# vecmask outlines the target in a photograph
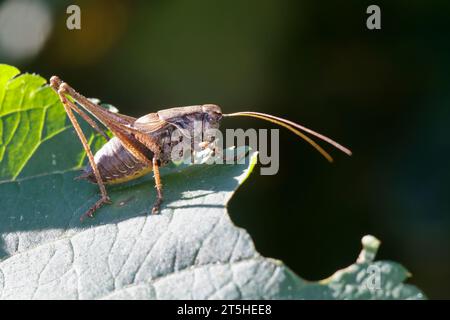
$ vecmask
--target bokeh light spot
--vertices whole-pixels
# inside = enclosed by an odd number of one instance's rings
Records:
[[[31,58],[40,52],[44,45],[50,33],[52,25],[51,15],[49,9],[46,4],[40,1],[32,0],[9,0],[0,5],[0,56],[17,61]]]

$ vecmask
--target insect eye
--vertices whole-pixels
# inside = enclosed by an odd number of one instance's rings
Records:
[[[218,113],[213,111],[213,112],[208,113],[206,116],[207,121],[212,123],[217,122],[221,119],[222,115],[223,114]]]

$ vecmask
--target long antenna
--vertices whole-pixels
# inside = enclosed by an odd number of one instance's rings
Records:
[[[332,145],[336,148],[340,150],[350,156],[352,153],[349,149],[341,145],[335,141],[323,135],[303,126],[289,120],[271,115],[263,113],[247,111],[243,112],[239,112],[228,114],[224,114],[223,116],[227,117],[244,116],[257,118],[261,119],[277,124],[286,128],[295,134],[303,139],[316,149],[320,153],[330,162],[333,162],[333,158],[321,147],[310,138],[300,131],[303,131],[317,137],[322,140]]]

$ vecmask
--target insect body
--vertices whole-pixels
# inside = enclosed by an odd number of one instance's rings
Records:
[[[117,137],[113,137],[99,150],[97,152],[94,157],[95,164],[97,165],[103,184],[116,184],[128,181],[142,176],[147,173],[151,172],[151,168],[141,162],[129,152],[126,149]],[[98,183],[91,165],[89,163],[85,168],[83,174],[77,178],[80,179],[86,179],[94,183]],[[146,156],[150,159],[155,155],[151,151],[147,150]]]
[[[174,130],[179,129],[187,130],[189,136],[193,136],[194,124],[196,121],[201,122],[203,129],[218,129],[219,125],[219,121],[222,116],[219,107],[214,105],[199,105],[179,108],[173,108],[160,111],[156,113],[152,113],[137,119],[133,122],[133,126],[148,135],[158,143],[160,150],[158,161],[160,166],[167,164],[171,159],[172,148],[184,139],[183,135],[175,141],[172,140],[172,134]],[[151,172],[152,168],[146,165],[130,153],[117,137],[112,137],[94,156],[94,160],[104,184],[115,184],[125,182],[134,179]],[[97,183],[96,179],[92,166],[88,165],[85,169],[84,173],[79,177]],[[142,146],[135,138],[129,137],[135,145],[142,148],[141,152],[149,159],[153,158],[155,154],[149,149]]]
[[[162,191],[162,184],[158,167],[163,166],[172,160],[172,152],[175,146],[182,141],[184,137],[194,137],[195,124],[201,123],[201,145],[207,146],[212,142],[206,132],[212,129],[218,129],[222,117],[245,116],[259,118],[282,126],[304,139],[320,152],[323,156],[332,162],[332,157],[303,132],[305,132],[317,137],[331,144],[342,151],[350,155],[351,151],[331,139],[291,121],[270,115],[256,112],[240,112],[229,114],[223,114],[219,106],[210,104],[172,108],[163,110],[137,118],[111,112],[97,105],[77,92],[54,75],[50,80],[51,87],[57,92],[62,103],[87,154],[89,162],[80,178],[85,179],[98,184],[102,196],[82,217],[88,216],[92,217],[94,212],[103,205],[110,202],[105,185],[125,182],[139,177],[153,171],[157,193],[157,197],[151,213],[157,213],[163,198]],[[73,112],[77,113],[97,131],[109,140],[94,156]],[[100,129],[95,121],[86,114],[84,109],[98,120],[114,134],[111,139]],[[185,133],[174,140],[172,135],[176,129]],[[82,108],[81,110],[72,100],[76,101]]]

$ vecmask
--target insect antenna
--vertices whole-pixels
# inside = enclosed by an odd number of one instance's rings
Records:
[[[328,143],[350,156],[352,153],[349,149],[341,145],[335,141],[323,135],[303,126],[289,120],[271,115],[263,113],[247,111],[242,112],[238,112],[229,114],[224,114],[223,116],[227,117],[244,116],[257,118],[265,120],[286,128],[295,134],[303,139],[316,149],[320,154],[326,158],[329,162],[333,162],[333,158],[320,146],[304,133],[305,132],[310,134]]]

